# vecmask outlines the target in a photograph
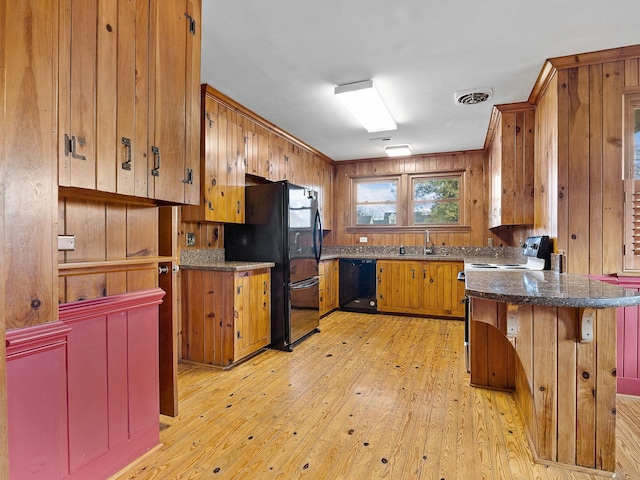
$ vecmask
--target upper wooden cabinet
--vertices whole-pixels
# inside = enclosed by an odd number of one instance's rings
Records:
[[[494,107],[490,128],[493,135],[490,146],[489,167],[490,178],[489,199],[489,228],[507,225],[524,225],[533,224],[534,200],[534,130],[535,112],[533,104],[514,104]]]
[[[254,141],[254,137],[246,135],[235,112],[224,105],[208,92],[207,87],[203,85],[201,94],[202,112],[200,158],[202,203],[197,207],[186,207],[182,209],[182,218],[186,221],[208,221],[228,223],[244,223],[244,189],[246,168],[252,168],[254,162],[247,159],[247,149],[253,154],[253,148],[258,146],[258,141]]]
[[[198,168],[199,136],[200,20],[200,0],[174,0],[160,4],[159,0],[81,2],[68,0],[60,10],[59,59],[59,185],[150,198],[167,202],[196,204],[199,200],[199,172]]]
[[[200,139],[200,62],[201,40],[201,0],[151,0],[150,109],[150,141],[149,164],[151,179],[149,190],[151,198],[177,203],[198,204],[200,199]]]

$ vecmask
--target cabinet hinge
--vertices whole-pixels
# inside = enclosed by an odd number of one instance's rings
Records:
[[[184,14],[188,21],[189,25],[189,31],[192,35],[196,36],[196,22],[194,18],[192,16],[185,12],[185,14]]]

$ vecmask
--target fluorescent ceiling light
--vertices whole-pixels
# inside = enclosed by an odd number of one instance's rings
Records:
[[[334,93],[344,104],[369,133],[394,130],[397,130],[397,125],[374,86],[372,80],[368,80],[336,86]]]
[[[412,151],[410,145],[406,144],[402,144],[400,145],[391,145],[385,147],[385,152],[388,156],[393,157],[406,156],[411,155]]]

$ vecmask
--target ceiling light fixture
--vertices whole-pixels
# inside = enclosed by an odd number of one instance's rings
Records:
[[[336,86],[334,93],[344,104],[369,133],[394,130],[397,130],[397,125],[373,84],[373,80],[367,80]]]
[[[385,146],[385,152],[389,157],[393,157],[406,156],[411,155],[412,151],[410,144],[400,144],[398,145],[393,145]]]

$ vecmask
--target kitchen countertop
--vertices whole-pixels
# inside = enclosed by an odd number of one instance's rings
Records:
[[[242,271],[253,270],[263,268],[271,268],[275,266],[275,262],[261,262],[239,261],[230,261],[221,260],[217,261],[203,261],[199,263],[187,264],[181,264],[179,269],[188,270],[201,270],[224,271]]]
[[[565,274],[547,270],[543,271],[506,271],[465,271],[466,294],[471,297],[481,298],[505,303],[518,304],[526,304],[559,307],[597,308],[613,308],[640,305],[640,292],[626,289],[581,275],[575,274]]]

